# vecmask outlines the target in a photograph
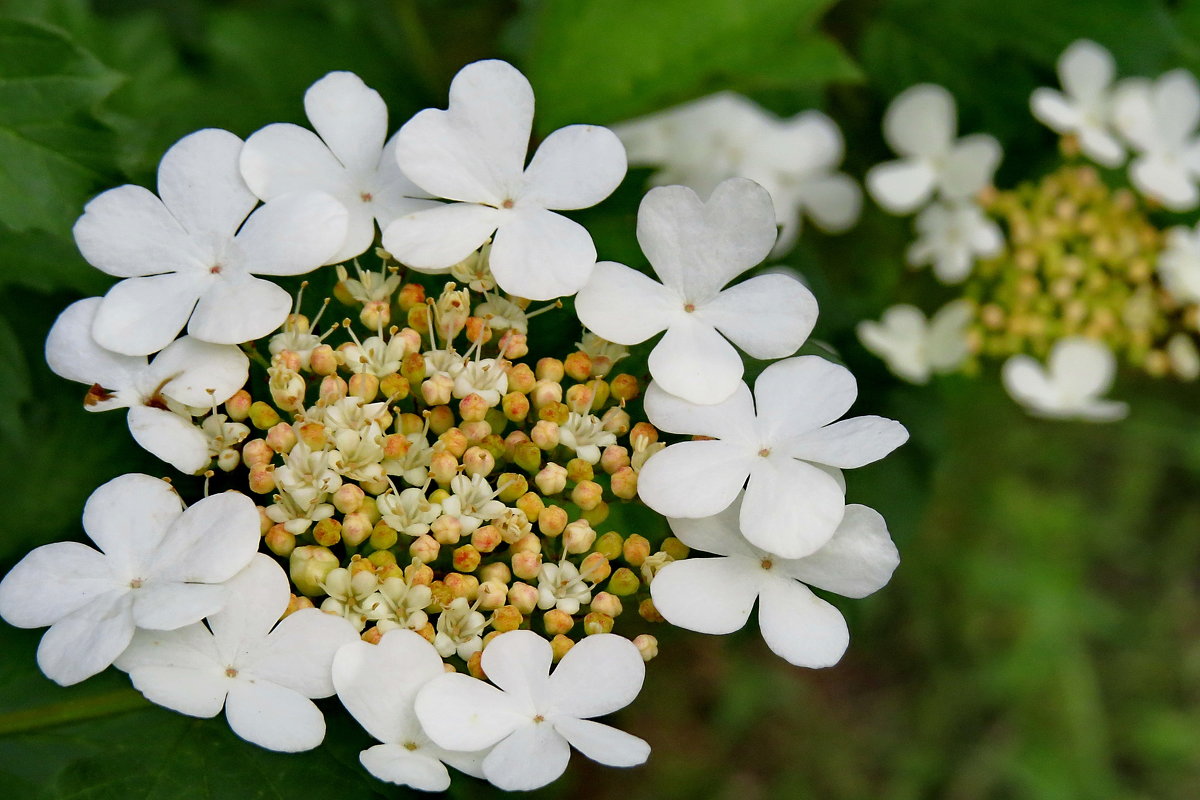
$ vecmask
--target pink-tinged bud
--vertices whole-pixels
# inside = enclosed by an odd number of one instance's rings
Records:
[[[605,614],[593,611],[584,616],[583,624],[585,635],[593,635],[605,633],[611,633],[614,623],[613,618]]]
[[[471,543],[478,552],[483,553],[489,553],[495,550],[503,541],[500,530],[495,525],[483,525],[476,529],[471,535]]]
[[[498,499],[507,504],[512,504],[529,491],[529,485],[525,476],[518,473],[504,472],[497,479],[497,486],[499,490]]]
[[[324,406],[332,405],[348,396],[348,385],[339,375],[327,375],[322,380],[319,389],[319,397],[318,404]]]
[[[382,378],[380,382],[380,390],[385,398],[392,402],[405,399],[409,396],[411,389],[408,379],[397,373],[390,373]]]
[[[305,595],[312,597],[321,596],[325,591],[320,587],[328,573],[339,566],[339,559],[326,547],[311,545],[296,547],[291,553],[289,559],[289,572],[292,583]]]
[[[530,393],[535,387],[537,379],[533,372],[526,363],[512,365],[507,369],[508,381],[508,387],[510,391],[526,394]]]
[[[323,450],[328,442],[327,430],[320,422],[306,421],[292,426],[300,441],[313,450]]]
[[[473,392],[468,394],[459,401],[459,412],[460,416],[463,421],[480,421],[484,419],[489,406],[482,396]]]
[[[250,468],[248,478],[248,485],[251,491],[257,494],[267,494],[273,491],[276,487],[274,476],[274,465],[256,465]]]
[[[275,524],[266,513],[266,509],[262,506],[256,506],[256,510],[258,514],[259,520],[260,536],[265,536],[270,529]]]
[[[296,537],[285,529],[280,523],[272,526],[265,535],[264,540],[271,552],[280,557],[288,557],[296,547]]]
[[[462,524],[457,517],[449,515],[442,515],[430,525],[430,531],[435,540],[441,544],[448,545],[458,544],[462,535]]]
[[[404,568],[404,577],[405,581],[410,587],[421,585],[428,586],[434,581],[434,573],[431,567],[419,561],[415,561]]]
[[[640,393],[640,389],[638,381],[635,377],[627,374],[619,374],[610,381],[610,390],[613,397],[622,402],[629,402],[636,398]]]
[[[582,511],[580,517],[594,528],[599,526],[607,520],[610,512],[610,506],[606,503],[602,501],[591,509]]]
[[[563,394],[563,389],[561,384],[543,380],[539,380],[533,388],[529,395],[533,408],[539,411],[551,404],[557,404],[562,400]]]
[[[226,415],[233,421],[241,422],[249,415],[249,411],[253,401],[249,393],[244,389],[240,389],[225,402]]]
[[[424,287],[419,284],[410,283],[402,286],[397,296],[397,302],[401,311],[407,313],[411,308],[418,307],[424,309],[426,297]]]
[[[630,463],[628,451],[625,447],[618,445],[609,445],[602,453],[600,463],[601,467],[606,474],[612,475],[623,467],[628,467]]]
[[[242,452],[242,458],[244,463],[249,467],[264,466],[270,463],[273,459],[275,455],[275,451],[262,439],[253,439],[248,441],[243,445]]]
[[[278,413],[273,407],[262,401],[256,401],[250,406],[248,417],[252,425],[259,430],[267,430],[279,423],[281,419]]]
[[[480,583],[474,575],[467,575],[453,572],[446,575],[444,580],[446,585],[451,591],[455,598],[460,597],[472,602],[476,599]]]
[[[492,435],[492,427],[489,421],[485,420],[479,420],[475,421],[467,421],[460,423],[460,429],[466,438],[468,444],[482,446],[487,439]],[[502,455],[503,451],[502,440],[497,437],[497,449]],[[490,452],[492,452],[491,447],[484,447]],[[491,454],[495,457],[495,453]]]
[[[583,481],[591,481],[594,477],[594,471],[592,465],[583,459],[579,458],[573,458],[567,462],[566,467],[568,480],[573,483],[577,483]]]
[[[360,635],[360,639],[368,644],[377,645],[383,637],[383,632],[380,627],[374,626],[364,631]]]
[[[466,451],[469,445],[467,436],[458,427],[451,427],[440,434],[438,438],[439,445],[438,449],[444,450],[450,453],[457,459],[462,457]]]
[[[424,428],[424,419],[421,415],[410,413],[404,413],[399,416],[396,422],[396,429],[399,434],[404,435],[421,432]]]
[[[557,635],[551,640],[552,654],[552,658],[555,663],[559,662],[574,645],[574,641],[564,635]]]
[[[508,591],[508,602],[524,614],[530,614],[536,608],[539,595],[538,591],[535,587],[523,582],[516,582],[511,585]]]
[[[690,553],[690,548],[680,540],[674,537],[667,537],[662,544],[662,549],[674,560],[682,560],[687,558]]]
[[[631,425],[631,420],[630,416],[623,408],[615,406],[607,410],[601,419],[601,425],[604,430],[619,437],[624,435],[629,432]]]
[[[560,442],[560,431],[559,427],[556,423],[551,421],[541,420],[534,425],[529,434],[531,441],[544,451],[550,451],[557,447]]]
[[[435,374],[421,382],[421,394],[425,403],[430,406],[447,404],[452,400],[453,380],[446,374]]]
[[[290,452],[297,442],[297,437],[290,424],[284,422],[280,422],[270,428],[267,433],[266,440],[267,444],[277,453],[284,454]]]
[[[523,580],[530,581],[536,579],[541,568],[542,561],[542,557],[540,553],[525,552],[518,552],[513,554],[512,559],[512,570],[514,575]]]
[[[359,316],[360,322],[370,330],[377,330],[387,327],[391,322],[390,299],[388,300],[371,300],[364,304]]]
[[[558,494],[564,490],[567,482],[567,472],[565,468],[555,463],[547,463],[535,476],[534,481],[541,493],[547,496]]]
[[[452,562],[455,569],[463,573],[470,573],[479,567],[481,560],[480,552],[471,544],[467,544],[457,548],[453,551]]]
[[[463,456],[462,463],[465,473],[472,476],[477,475],[485,477],[490,474],[495,467],[495,460],[489,452],[477,446],[468,449]]]
[[[507,394],[502,398],[501,404],[501,408],[506,419],[515,423],[522,423],[527,419],[530,409],[530,404],[528,398],[523,394],[514,391]]]
[[[522,612],[513,605],[502,605],[494,611],[492,618],[492,626],[496,632],[506,632],[519,629],[524,619]]]
[[[528,520],[532,523],[538,523],[541,514],[545,507],[541,496],[533,492],[528,492],[516,500],[516,507],[524,513]]]
[[[635,594],[641,587],[641,580],[630,568],[622,567],[613,572],[606,589],[616,596],[625,597]]]
[[[502,562],[496,562],[482,566],[479,571],[480,581],[496,581],[507,586],[511,582],[512,578],[511,571],[508,565]]]
[[[543,624],[546,633],[552,635],[560,635],[565,634],[570,631],[574,623],[572,616],[557,608],[553,608],[546,612],[543,618]]]
[[[602,554],[594,551],[582,560],[579,571],[582,578],[587,581],[595,584],[603,581],[611,575],[612,569],[609,560]]]
[[[588,380],[592,373],[592,364],[591,359],[585,352],[577,351],[568,355],[564,361],[563,366],[565,374],[574,380],[582,383]]]
[[[352,547],[357,547],[371,535],[373,524],[369,516],[361,511],[344,515],[341,534],[343,540]]]
[[[532,473],[537,472],[540,468],[541,464],[542,452],[541,448],[533,441],[522,442],[514,448],[513,462],[519,467],[527,472]]]
[[[339,543],[342,537],[341,534],[342,525],[338,520],[331,518],[327,518],[319,521],[311,528],[312,535],[317,544],[326,547],[331,547]]]
[[[498,344],[499,352],[502,358],[514,359],[523,357],[528,354],[528,350],[527,335],[510,329],[501,336]]]
[[[659,433],[657,429],[648,422],[638,422],[631,429],[629,435],[630,442],[636,444],[637,439],[644,439],[647,445],[656,443],[659,439]]]
[[[645,598],[639,604],[638,612],[641,617],[648,622],[655,623],[660,623],[666,621],[658,611],[650,598]]]
[[[539,531],[544,535],[551,538],[556,537],[564,531],[568,522],[567,512],[561,507],[552,505],[542,509],[537,519]]]
[[[638,473],[630,466],[624,466],[615,471],[611,476],[610,487],[613,495],[624,500],[631,500],[637,496],[638,480]]]
[[[273,356],[272,360],[273,364],[293,373],[299,372],[302,366],[302,361],[300,357],[296,352],[289,350],[283,350]]]
[[[372,373],[364,372],[351,375],[348,383],[349,395],[355,397],[360,398],[365,402],[372,402],[378,395],[380,384],[379,378]]]
[[[567,553],[581,554],[590,550],[596,538],[596,532],[584,520],[576,520],[567,525],[562,533],[564,549]]]
[[[623,609],[623,605],[620,599],[616,596],[608,592],[601,592],[594,595],[590,606],[591,610],[608,616],[614,619],[622,613]]]
[[[422,335],[428,335],[431,328],[431,315],[427,305],[423,304],[422,305],[410,307],[406,312],[406,316],[407,326],[415,330]]]
[[[602,408],[608,402],[610,395],[610,388],[608,383],[601,378],[594,378],[588,381],[587,386],[593,391],[593,399],[591,409],[597,411]]]
[[[540,358],[536,364],[535,375],[538,381],[547,381],[556,383],[561,381],[565,374],[563,364],[559,359],[546,357],[548,358]]]
[[[336,374],[339,364],[337,356],[333,348],[326,344],[320,344],[313,349],[310,355],[309,362],[312,372],[321,376],[330,376]]]
[[[580,414],[588,414],[591,409],[594,397],[592,390],[587,386],[583,384],[577,384],[566,390],[566,404],[570,410]]]
[[[418,386],[424,381],[427,374],[424,359],[421,353],[417,352],[413,352],[406,355],[402,360],[400,373],[409,383],[411,392],[411,386]]]
[[[427,409],[430,431],[435,435],[439,436],[454,426],[455,422],[455,417],[453,411],[446,405],[440,405]]]
[[[490,342],[493,336],[493,332],[487,321],[479,317],[471,316],[467,318],[465,325],[466,334],[469,341],[473,343],[481,342],[484,344]]]
[[[642,656],[644,662],[648,662],[657,656],[659,651],[657,638],[648,634],[641,634],[634,638],[632,642]]]
[[[371,558],[374,562],[376,554],[385,553],[394,561],[395,557],[388,550],[398,542],[398,532],[381,520],[374,524],[369,539],[369,543],[376,552],[371,554]]]
[[[559,402],[551,402],[540,408],[537,414],[539,420],[551,421],[561,425],[565,424],[568,420],[571,412],[567,405]]]
[[[542,540],[534,533],[530,532],[520,536],[510,544],[510,553],[518,553],[522,552],[537,553],[541,554],[542,546]]]
[[[582,480],[572,489],[571,498],[573,502],[586,512],[598,507],[603,499],[603,489],[599,484],[589,480]]]
[[[436,560],[440,551],[440,544],[432,536],[425,534],[413,541],[409,548],[409,555],[425,564],[431,563]]]
[[[497,581],[484,581],[480,583],[477,596],[479,603],[479,608],[485,610],[495,610],[506,604],[508,587],[504,584]]]
[[[640,567],[645,560],[651,553],[651,546],[649,541],[644,537],[638,534],[632,534],[624,541],[622,554],[625,561],[632,567]]]
[[[609,531],[599,537],[594,546],[596,552],[604,555],[607,560],[614,560],[622,555],[623,540],[620,534],[615,531]]]
[[[450,452],[444,450],[434,452],[431,457],[429,473],[440,487],[448,487],[458,471],[458,461]]]
[[[288,605],[283,615],[283,619],[298,611],[303,610],[310,609],[315,607],[311,600],[306,597],[299,597],[293,594],[290,597]]]
[[[333,495],[331,501],[335,508],[342,514],[349,514],[358,511],[362,506],[366,495],[356,484],[344,483]]]

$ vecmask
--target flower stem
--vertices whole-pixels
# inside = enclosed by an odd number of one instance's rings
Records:
[[[117,714],[149,708],[151,704],[137,691],[130,689],[122,689],[80,700],[73,700],[0,714],[0,736],[31,731]]]

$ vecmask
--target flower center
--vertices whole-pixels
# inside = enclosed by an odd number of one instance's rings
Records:
[[[403,747],[407,750],[411,751],[415,751],[419,749],[418,744],[412,741],[408,741],[403,744]]]
[[[135,589],[141,588],[143,584],[143,579],[139,578],[135,578],[130,581],[130,588]]]
[[[368,203],[372,201],[373,197],[372,193],[368,192],[360,192],[360,198],[364,203]]]
[[[691,313],[695,311],[695,304],[688,302],[683,307],[686,312]]]
[[[770,570],[773,566],[773,561],[768,558],[763,558],[760,563],[760,566],[765,570]]]
[[[209,271],[211,275],[216,275],[222,273],[222,266],[218,264],[212,266]]]
[[[545,720],[544,716],[540,714],[533,716],[533,722],[536,724],[542,724]]]
[[[759,450],[757,454],[761,457],[768,457],[771,453],[770,448],[765,448],[765,447]]]
[[[238,674],[238,670],[231,666],[230,666],[225,669],[225,675],[230,678],[235,678]]]
[[[514,207],[514,203],[512,199],[506,199],[502,202],[501,207],[506,209],[510,209]]]

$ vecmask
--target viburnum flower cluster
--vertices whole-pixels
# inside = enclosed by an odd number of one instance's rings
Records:
[[[870,415],[842,419],[858,395],[849,370],[814,355],[796,355],[817,322],[816,298],[791,274],[742,275],[765,260],[777,242],[777,201],[749,179],[717,180],[701,194],[680,185],[654,188],[638,210],[637,236],[655,279],[633,267],[600,261],[588,230],[560,212],[593,206],[625,177],[626,155],[618,137],[603,127],[574,124],[546,136],[526,164],[535,101],[525,76],[502,61],[465,66],[451,84],[448,108],[423,110],[390,135],[382,98],[351,73],[331,73],[308,89],[304,107],[313,129],[271,124],[243,141],[227,131],[202,130],[173,145],[160,164],[157,195],[135,185],[109,190],[89,203],[74,232],[85,258],[120,281],[104,296],[67,307],[51,330],[45,355],[55,373],[86,385],[85,409],[126,408],[134,441],[185,475],[204,475],[204,497],[187,507],[172,483],[146,475],[124,475],[97,489],[84,510],[83,527],[98,549],[72,541],[37,548],[0,581],[0,615],[15,626],[48,628],[38,653],[42,670],[60,684],[76,683],[113,664],[151,701],[192,717],[224,716],[238,736],[266,748],[295,753],[321,744],[326,722],[314,700],[334,695],[379,743],[360,754],[363,767],[380,779],[433,792],[448,788],[451,767],[510,791],[538,788],[564,773],[572,748],[601,763],[628,767],[646,761],[648,743],[596,720],[634,702],[658,645],[655,624],[725,634],[743,625],[756,601],[767,646],[795,665],[822,667],[837,663],[849,641],[841,614],[807,586],[859,598],[884,586],[899,560],[880,515],[846,500],[842,471],[880,459],[908,438],[900,423]],[[558,341],[540,314],[559,314],[573,294],[580,341]],[[748,386],[741,354],[774,361]],[[295,297],[269,278],[310,273]],[[654,526],[626,510],[642,503],[665,517]],[[305,286],[333,294],[305,314]],[[662,334],[645,357],[627,349]],[[835,177],[825,189],[848,197],[845,181]],[[337,320],[332,299],[350,310]]]

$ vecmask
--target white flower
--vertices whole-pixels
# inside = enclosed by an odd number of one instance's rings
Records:
[[[1200,302],[1200,224],[1195,229],[1179,226],[1171,228],[1167,231],[1165,248],[1158,254],[1157,271],[1165,287],[1180,304]]]
[[[954,99],[944,87],[931,84],[921,84],[910,88],[895,98],[885,113],[883,124],[885,140],[903,158],[873,166],[866,176],[866,184],[873,197],[887,211],[899,214],[915,211],[922,206],[937,192],[945,200],[961,200],[970,197],[989,184],[1001,157],[1001,147],[993,137],[981,133],[956,139],[957,120]]]
[[[707,407],[671,395],[655,382],[650,384],[645,397],[645,415],[654,426],[667,432],[705,436],[712,439],[672,444],[646,461],[639,474],[639,495],[649,507],[669,517],[708,517],[728,507],[749,479],[740,515],[742,532],[753,545],[789,559],[809,555],[830,540],[845,511],[844,491],[837,479],[819,465],[841,469],[859,467],[880,459],[908,439],[907,431],[898,422],[871,415],[837,421],[857,398],[857,384],[849,370],[815,356],[802,356],[773,363],[758,376],[753,395],[743,382],[727,401]]]
[[[1030,99],[1031,111],[1036,118],[1058,133],[1076,135],[1083,153],[1098,163],[1108,167],[1117,167],[1124,161],[1124,148],[1112,129],[1113,82],[1116,70],[1114,60],[1108,50],[1093,41],[1082,39],[1074,42],[1062,53],[1057,62],[1057,72],[1065,93],[1043,87],[1034,90]]]
[[[817,301],[802,283],[784,274],[761,275],[723,290],[733,278],[765,259],[775,240],[775,222],[769,194],[762,187],[747,179],[733,178],[720,184],[706,203],[685,186],[659,187],[646,194],[639,209],[636,232],[641,247],[661,283],[616,262],[601,262],[575,301],[581,323],[607,340],[626,345],[637,344],[666,329],[666,334],[650,353],[648,364],[651,375],[666,391],[697,403],[717,403],[731,396],[743,375],[743,363],[730,340],[754,358],[767,359],[790,356],[802,345],[816,321]]]
[[[441,515],[441,504],[431,502],[421,488],[406,488],[398,493],[390,492],[380,495],[376,498],[377,509],[383,521],[398,532],[410,536],[419,536],[428,532],[430,524]]]
[[[240,157],[241,174],[252,192],[266,202],[287,193],[314,190],[329,194],[342,203],[349,213],[346,239],[329,261],[342,262],[364,253],[374,241],[376,219],[382,229],[399,216],[436,205],[401,173],[395,157],[395,136],[387,142],[387,109],[378,92],[366,86],[358,76],[349,72],[331,72],[312,85],[304,95],[305,112],[316,133],[289,123],[271,124],[248,137]]]
[[[324,716],[311,699],[334,695],[331,667],[335,651],[358,638],[352,627],[343,620],[312,608],[298,611],[279,621],[289,604],[289,582],[283,571],[268,555],[260,554],[229,583],[230,598],[222,612],[208,616],[210,630],[200,623],[169,632],[139,631],[115,665],[128,673],[135,688],[151,701],[185,715],[206,718],[217,716],[224,707],[230,728],[241,738],[268,749],[292,753],[314,748],[325,738]]]
[[[1096,421],[1109,421],[1123,418],[1128,412],[1127,403],[1100,399],[1113,385],[1116,368],[1115,356],[1102,342],[1076,337],[1061,339],[1052,347],[1046,368],[1028,355],[1015,355],[1008,359],[1002,370],[1003,383],[1010,395],[1033,415],[1054,419],[1078,419]]]
[[[338,567],[331,570],[320,583],[320,587],[327,596],[320,606],[320,610],[327,614],[341,617],[354,626],[356,631],[362,631],[368,619],[373,617],[378,605],[378,599],[374,597],[378,588],[378,580],[373,572],[361,570],[352,574],[347,568]]]
[[[293,301],[283,288],[252,275],[300,275],[328,262],[345,239],[347,211],[335,198],[319,192],[299,192],[281,196],[252,212],[258,200],[244,184],[237,167],[242,141],[227,131],[209,128],[184,137],[166,152],[158,169],[159,198],[143,187],[127,185],[107,191],[89,202],[73,230],[80,252],[93,266],[122,279],[105,296],[92,328],[96,341],[104,348],[132,355],[148,354],[166,347],[185,325],[196,338],[219,344],[237,344],[269,335],[286,320]]]
[[[566,771],[571,745],[591,759],[610,766],[634,766],[645,762],[650,747],[641,739],[590,719],[617,711],[633,701],[641,689],[646,667],[637,649],[628,639],[612,634],[594,634],[573,645],[550,675],[552,652],[549,642],[531,631],[519,630],[499,634],[482,653],[482,668],[494,686],[463,674],[447,674],[434,678],[419,691],[414,708],[427,736],[444,749],[473,752],[492,747],[482,763],[483,774],[493,785],[506,790],[531,790],[548,784]]]
[[[384,579],[379,585],[379,589],[366,603],[372,607],[370,618],[376,621],[378,627],[383,633],[398,627],[406,628],[415,631],[424,628],[428,623],[428,616],[425,610],[433,601],[431,588],[427,585],[421,584],[410,585],[400,576],[392,576]]]
[[[990,258],[1000,253],[1004,243],[1003,235],[998,225],[984,214],[981,208],[971,202],[935,203],[923,209],[914,221],[919,237],[907,250],[906,259],[911,266],[932,265],[935,276],[945,284],[960,283],[968,277],[977,258]]]
[[[572,615],[578,614],[581,606],[591,602],[592,598],[590,589],[575,565],[565,559],[557,564],[551,563],[543,564],[538,575],[538,608],[545,610],[554,608]]]
[[[481,636],[487,625],[487,619],[462,597],[457,597],[439,613],[433,645],[441,657],[448,657],[456,654],[465,661],[483,648]]]
[[[91,412],[128,407],[128,423],[134,439],[148,451],[185,473],[196,473],[210,464],[209,438],[193,423],[188,408],[210,409],[228,399],[245,384],[248,376],[248,359],[238,347],[212,344],[187,336],[172,342],[148,364],[145,356],[122,355],[102,347],[92,338],[93,321],[102,302],[100,298],[89,298],[72,304],[60,314],[47,337],[45,355],[50,368],[57,374],[69,380],[91,385],[83,405]]]
[[[459,474],[452,478],[450,487],[452,494],[441,502],[442,514],[458,518],[462,528],[462,536],[469,536],[484,522],[498,518],[505,510],[506,506],[498,500],[494,499],[497,493],[482,476],[476,474],[470,476]]]
[[[671,625],[708,634],[728,634],[743,627],[757,599],[760,631],[771,650],[794,665],[815,668],[834,666],[845,651],[849,636],[844,618],[835,607],[813,594],[805,584],[848,597],[862,598],[885,586],[900,560],[881,515],[864,505],[850,505],[832,538],[817,551],[801,559],[784,559],[748,544],[738,532],[739,500],[734,505],[712,518],[669,520],[673,533],[692,549],[717,554],[718,558],[695,558],[669,563],[658,572],[650,586],[655,607]]]
[[[443,662],[432,645],[415,633],[405,630],[394,630],[385,634],[375,646],[361,641],[349,643],[337,651],[333,661],[332,678],[340,701],[371,736],[383,743],[361,751],[359,760],[371,774],[381,780],[425,791],[444,791],[451,785],[446,763],[474,777],[482,777],[483,753],[464,753],[440,748],[424,733],[413,708],[417,692],[431,680],[444,674]]]
[[[1196,207],[1200,200],[1197,182],[1200,178],[1200,138],[1195,134],[1200,118],[1200,87],[1191,72],[1180,69],[1166,73],[1153,82],[1142,79],[1125,80],[1118,86],[1115,98],[1115,125],[1139,155],[1130,163],[1129,179],[1141,193],[1157,200],[1172,211],[1186,211]]]
[[[589,233],[580,225],[552,211],[589,208],[607,197],[623,179],[627,165],[623,148],[617,137],[605,128],[585,125],[567,126],[546,137],[526,169],[525,162],[534,109],[533,91],[523,75],[506,62],[491,60],[468,65],[459,72],[451,84],[448,110],[426,109],[402,126],[396,143],[400,167],[411,180],[432,195],[455,201],[440,207],[403,216],[385,229],[382,244],[399,260],[420,271],[443,272],[465,259],[492,237],[489,265],[498,286],[511,294],[538,300],[573,294],[588,280],[597,255]]]
[[[966,300],[957,300],[946,304],[928,320],[918,308],[910,305],[897,305],[887,309],[879,322],[861,321],[855,330],[864,347],[884,360],[891,371],[906,381],[919,384],[927,383],[932,374],[954,371],[968,355],[967,328],[973,317],[973,306]]]
[[[500,404],[503,395],[507,392],[508,377],[500,361],[490,359],[478,359],[467,363],[454,379],[453,397],[462,399],[473,393],[480,396],[488,407],[494,407]]]
[[[575,451],[577,457],[593,465],[599,462],[601,457],[601,448],[616,444],[616,435],[603,429],[602,420],[591,414],[583,415],[570,411],[567,421],[559,427],[560,444]]]
[[[127,648],[137,628],[168,630],[188,625],[223,608],[232,590],[223,585],[251,561],[259,545],[259,524],[253,501],[233,491],[203,499],[184,511],[181,500],[166,482],[143,474],[127,474],[101,485],[89,498],[83,511],[83,527],[100,551],[78,542],[53,543],[33,550],[0,581],[0,616],[14,626],[26,628],[50,626],[38,649],[38,665],[47,676],[63,685],[75,684],[105,669]]]

